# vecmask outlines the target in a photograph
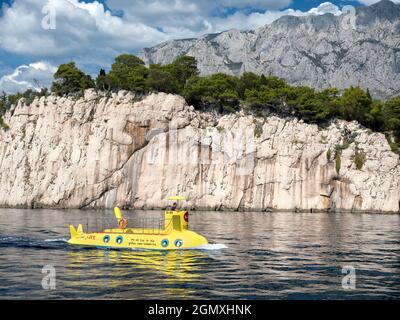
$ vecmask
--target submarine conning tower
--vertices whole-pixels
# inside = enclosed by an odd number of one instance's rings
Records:
[[[175,209],[167,209],[165,212],[165,228],[166,230],[172,228],[177,231],[181,231],[188,230],[189,228],[189,213],[188,211],[179,209],[179,201],[186,201],[185,197],[179,196],[175,196],[173,197],[168,198],[169,201],[173,201],[178,204],[177,205]]]

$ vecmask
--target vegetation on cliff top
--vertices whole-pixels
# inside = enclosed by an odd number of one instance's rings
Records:
[[[85,89],[92,88],[102,91],[110,91],[126,90],[133,91],[139,94],[146,94],[150,92],[164,92],[182,95],[188,102],[200,110],[227,113],[235,112],[241,110],[259,115],[274,113],[284,116],[293,116],[310,123],[322,124],[334,119],[355,120],[363,125],[376,131],[384,132],[395,139],[390,141],[393,150],[398,150],[398,144],[400,140],[400,97],[395,97],[386,101],[373,100],[368,92],[356,87],[351,87],[341,92],[334,88],[318,91],[306,86],[293,86],[288,84],[282,79],[272,76],[267,77],[263,75],[259,76],[253,73],[244,73],[240,78],[220,73],[204,77],[199,75],[196,59],[183,55],[170,64],[166,65],[153,64],[147,67],[143,61],[134,55],[122,54],[116,58],[108,74],[102,69],[95,80],[77,68],[74,62],[60,65],[54,76],[55,80],[50,91],[61,96],[66,95],[81,96]],[[34,97],[49,94],[45,89],[39,93],[29,90],[22,94],[4,96],[0,100],[0,112],[3,112],[12,104],[22,97],[31,102]],[[0,126],[6,126],[2,120],[0,113]]]

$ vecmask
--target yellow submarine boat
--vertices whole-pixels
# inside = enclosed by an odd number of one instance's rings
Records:
[[[100,232],[88,233],[83,231],[83,226],[80,224],[76,230],[74,226],[70,225],[71,239],[67,242],[72,245],[89,246],[109,248],[128,249],[142,249],[165,250],[194,249],[206,246],[208,242],[206,238],[194,232],[189,230],[189,211],[167,210],[165,213],[163,228],[129,228],[127,219],[122,216],[120,209],[116,207],[114,210],[118,225],[117,229],[106,229]],[[186,199],[178,196],[176,197],[170,197],[169,200],[174,201],[181,201]]]

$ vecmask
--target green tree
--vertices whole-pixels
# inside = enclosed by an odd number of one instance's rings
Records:
[[[24,96],[20,93],[15,93],[17,94],[12,94],[7,96],[7,99],[9,106],[17,104],[18,100],[22,98]]]
[[[43,88],[39,91],[36,91],[31,89],[27,89],[25,92],[21,93],[12,94],[4,97],[3,99],[5,108],[7,109],[12,105],[13,105],[17,104],[20,99],[23,98],[25,99],[25,103],[27,104],[31,104],[35,98],[39,97],[46,96],[50,93],[49,92],[47,88]]]
[[[69,63],[60,65],[57,71],[54,75],[55,80],[52,86],[52,91],[58,95],[62,95],[82,93],[85,90],[89,88],[94,88],[95,84],[91,77],[80,70],[76,66],[74,62]]]
[[[5,93],[4,91],[0,97],[0,128],[4,129],[5,130],[9,129],[9,127],[4,121],[2,116],[5,112],[7,107],[7,97]]]
[[[261,76],[261,85],[263,85],[271,89],[282,89],[286,87],[287,85],[286,81],[278,77],[274,76],[264,77],[266,76]]]
[[[96,82],[96,89],[102,91],[106,91],[110,90],[110,86],[108,77],[107,76],[106,72],[104,69],[100,69],[100,70],[95,82]]]
[[[0,114],[4,108],[4,103],[1,99],[0,102]]]
[[[233,112],[239,109],[238,79],[235,77],[224,74],[215,74],[208,77],[192,77],[187,84],[184,91],[184,96],[188,101],[190,103],[201,109],[216,109],[220,112]]]
[[[384,129],[384,120],[385,122],[384,116],[382,111],[385,104],[381,101],[377,100],[378,101],[373,101],[373,102],[369,111],[367,112],[366,117],[366,125],[370,128],[376,131],[379,131]]]
[[[250,74],[240,80],[246,81],[244,85],[239,84],[239,87],[245,87],[244,95],[243,97],[247,108],[252,109],[263,109],[267,108],[279,113],[284,111],[286,108],[287,94],[288,94],[287,90],[291,90],[284,80],[277,77],[265,77],[263,74],[259,79],[259,84],[253,74]]]
[[[5,112],[7,105],[7,96],[5,92],[3,91],[1,95],[0,96],[0,114],[3,114]]]
[[[367,114],[371,108],[372,104],[371,97],[364,91],[360,88],[356,87],[351,87],[346,89],[340,99],[340,116],[347,121],[351,121],[356,120],[364,125],[367,121]]]
[[[179,91],[179,84],[177,79],[169,72],[165,71],[165,68],[158,64],[153,64],[149,68],[147,80],[147,86],[152,90],[156,92],[175,93]]]
[[[141,93],[147,92],[146,79],[148,72],[144,62],[136,56],[129,54],[123,54],[118,56],[117,56],[111,68],[111,70],[107,76],[107,80],[112,90],[129,90]]]
[[[0,128],[4,130],[8,130],[10,128],[8,124],[5,123],[4,120],[0,114]]]
[[[172,76],[178,84],[177,93],[182,94],[185,86],[190,78],[195,77],[199,75],[199,71],[197,67],[197,62],[194,57],[186,56],[181,56],[171,63],[163,67],[163,71],[168,73],[172,75]]]
[[[391,132],[395,136],[395,141],[391,141],[389,142],[393,151],[398,153],[400,149],[400,96],[387,100],[384,104],[383,109],[384,129]]]
[[[241,99],[245,99],[245,96],[246,90],[260,90],[261,84],[261,77],[251,72],[247,72],[242,75],[239,79],[238,86],[239,95]]]
[[[399,133],[400,131],[400,96],[387,100],[384,104],[383,109],[384,121],[384,125],[386,130],[394,131]]]
[[[282,96],[280,91],[274,90],[266,86],[262,85],[259,89],[245,89],[244,99],[246,106],[251,109],[266,108],[266,107],[275,109],[275,111],[278,111],[279,107],[282,103]]]
[[[130,70],[127,76],[128,82],[128,87],[125,89],[130,90],[134,92],[141,93],[146,93],[148,90],[146,79],[148,74],[148,70],[146,67],[142,66],[143,67],[137,67]]]

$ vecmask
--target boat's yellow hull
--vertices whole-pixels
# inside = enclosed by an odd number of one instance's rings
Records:
[[[186,230],[179,232],[174,231],[168,234],[130,234],[124,233],[121,229],[121,233],[85,233],[80,233],[73,236],[71,238],[68,242],[73,245],[100,247],[108,248],[129,249],[141,249],[164,250],[173,250],[199,248],[208,244],[207,239],[200,235],[192,231]]]
[[[208,244],[207,239],[200,235],[188,229],[188,212],[184,211],[165,211],[164,229],[143,229],[127,228],[127,220],[123,218],[119,208],[115,207],[115,213],[120,229],[107,229],[101,232],[88,233],[83,231],[83,226],[80,224],[76,230],[71,224],[70,228],[71,238],[68,242],[73,245],[125,249],[142,249],[165,250],[171,250],[199,248]]]

